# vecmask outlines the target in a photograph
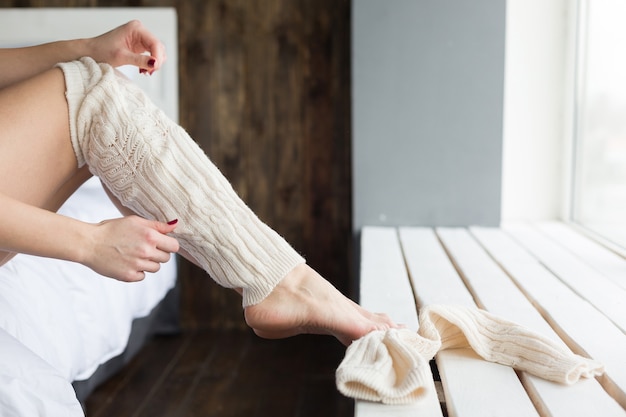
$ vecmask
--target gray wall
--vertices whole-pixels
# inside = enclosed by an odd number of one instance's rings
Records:
[[[505,21],[505,0],[353,0],[353,53],[352,70],[353,112],[353,186],[354,231],[365,225],[414,225],[427,226],[500,225]]]

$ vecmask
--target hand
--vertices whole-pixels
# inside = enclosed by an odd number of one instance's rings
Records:
[[[97,37],[88,40],[89,44],[90,56],[98,62],[105,62],[115,67],[123,65],[133,65],[139,67],[140,71],[151,74],[160,68],[165,61],[166,57],[164,45],[137,20],[133,20],[111,31]],[[149,55],[145,55],[146,51]]]
[[[100,274],[122,281],[131,282],[143,280],[146,272],[157,272],[160,268],[160,264],[169,261],[171,253],[176,253],[179,249],[178,241],[174,238],[166,235],[176,229],[176,224],[170,224],[147,220],[134,215],[118,219],[104,221],[96,225],[94,236],[94,245],[88,252],[87,259],[83,263]]]

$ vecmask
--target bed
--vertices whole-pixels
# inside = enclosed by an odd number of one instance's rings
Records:
[[[95,386],[133,356],[147,337],[154,332],[177,331],[176,302],[176,258],[164,265],[158,273],[150,274],[141,282],[125,283],[101,276],[80,264],[19,254],[0,269],[0,415],[72,415],[68,411],[78,404],[77,412],[81,412],[80,404]],[[108,199],[97,178],[92,178],[61,207],[60,213],[89,222],[118,217],[119,213]],[[52,412],[61,405],[68,408],[67,412]],[[162,309],[174,312],[159,316]]]
[[[178,297],[175,256],[155,274],[148,274],[142,282],[125,283],[101,276],[80,264],[24,255],[19,255],[0,268],[0,416],[82,416],[84,400],[101,383],[116,372],[138,352],[146,339],[152,334],[178,331]],[[176,16],[173,9],[3,9],[0,13],[0,46],[20,46],[59,39],[97,35],[137,17],[165,42],[169,58],[166,67],[152,77],[134,77],[136,81],[172,119],[177,120],[178,104],[176,48]],[[120,214],[108,198],[97,178],[91,178],[58,210],[61,214],[89,222],[119,217]],[[131,68],[129,74],[136,76],[136,68]]]

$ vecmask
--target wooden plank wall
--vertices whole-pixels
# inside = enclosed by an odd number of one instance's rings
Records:
[[[242,197],[262,219],[281,233],[307,258],[309,263],[344,292],[350,292],[351,198],[350,93],[350,0],[0,0],[1,7],[175,7],[178,14],[179,33],[180,123],[199,143],[230,180]],[[239,295],[218,287],[195,267],[185,263],[181,267],[183,325],[187,328],[243,327]]]

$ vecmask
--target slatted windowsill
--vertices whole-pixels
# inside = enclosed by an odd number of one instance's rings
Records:
[[[626,259],[563,223],[550,223],[511,225],[500,228],[395,228],[367,227],[363,229],[361,239],[360,302],[367,309],[386,312],[412,329],[418,328],[417,308],[429,304],[459,304],[479,307],[526,326],[568,346],[575,352],[601,361],[606,367],[606,375],[597,379],[583,380],[572,386],[562,386],[506,367],[481,360],[470,350],[452,350],[440,352],[435,359],[441,383],[433,379],[433,387],[442,384],[439,397],[435,388],[425,400],[406,406],[389,406],[361,401],[356,402],[355,415],[361,417],[384,416],[518,416],[522,417],[535,416],[626,416]]]

